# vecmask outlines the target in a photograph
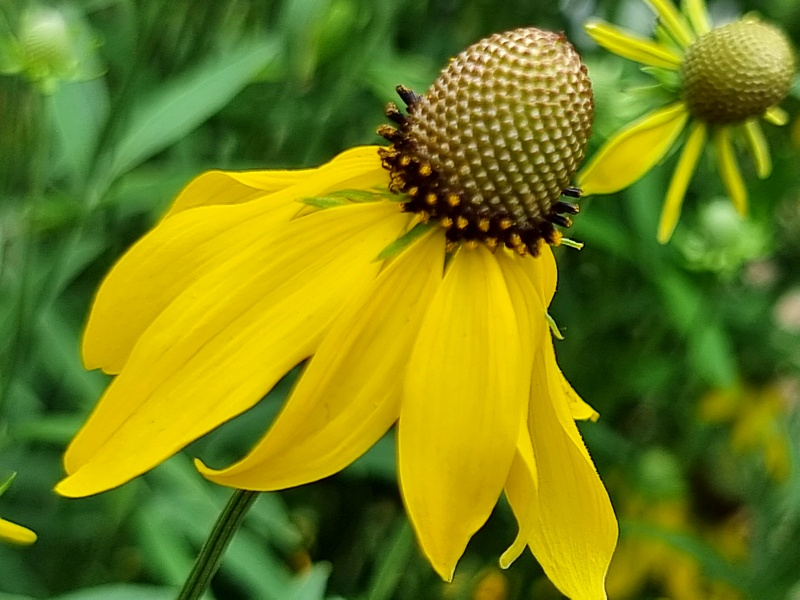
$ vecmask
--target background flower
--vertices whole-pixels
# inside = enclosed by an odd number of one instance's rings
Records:
[[[712,25],[703,0],[686,0],[680,13],[671,0],[654,0],[647,3],[658,19],[655,40],[649,40],[599,20],[589,20],[585,29],[597,43],[616,54],[643,64],[672,102],[635,121],[608,140],[580,173],[579,182],[587,194],[615,192],[635,182],[669,153],[685,129],[689,132],[667,192],[658,230],[658,240],[668,242],[677,223],[689,183],[707,140],[713,144],[717,168],[730,198],[740,215],[747,214],[747,192],[734,153],[733,135],[740,136],[746,141],[759,177],[767,177],[772,169],[767,142],[759,123],[761,117],[775,124],[786,124],[788,115],[776,106],[789,92],[796,70],[796,61],[790,41],[780,29],[750,16],[717,28]]]

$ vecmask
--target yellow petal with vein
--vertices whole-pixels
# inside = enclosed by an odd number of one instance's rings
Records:
[[[247,171],[236,172],[212,171],[202,174],[187,185],[177,197],[166,214],[165,219],[193,207],[223,204],[235,204],[247,202],[267,194],[278,192],[294,186],[301,186],[291,195],[295,198],[311,197],[341,189],[365,189],[388,184],[388,172],[382,169],[376,146],[362,146],[345,151],[321,167],[307,169]]]
[[[747,191],[742,178],[734,152],[728,128],[720,128],[715,131],[713,141],[721,177],[733,204],[740,216],[747,215],[748,204]]]
[[[34,543],[37,539],[36,533],[29,529],[4,519],[0,518],[0,540],[10,543],[20,545],[29,545]]]
[[[679,70],[683,58],[671,49],[652,40],[643,38],[633,33],[598,19],[590,19],[584,27],[589,36],[601,46],[617,55],[642,64],[670,70]]]
[[[297,209],[286,202],[274,202],[272,195],[258,201],[236,206],[211,206],[184,212],[163,222],[134,245],[114,266],[97,291],[83,336],[82,351],[85,367],[91,369],[100,368],[109,373],[120,373],[140,336],[171,303],[207,273],[239,257],[257,252],[268,253],[276,232],[285,227]]]
[[[668,242],[677,224],[686,190],[706,141],[707,127],[703,122],[697,121],[692,126],[687,140],[685,144],[669,186],[663,207],[658,230],[658,241],[663,244]]]
[[[750,149],[756,170],[757,176],[762,179],[770,175],[772,168],[769,146],[760,124],[757,119],[751,119],[745,122],[744,127],[745,136]]]
[[[528,499],[510,493],[509,498],[532,550],[550,580],[566,595],[574,600],[598,600],[606,598],[604,583],[608,567],[617,542],[618,531],[616,519],[607,494],[569,412],[567,399],[560,398],[560,383],[557,375],[550,366],[547,351],[539,354],[534,366],[531,388],[530,414],[528,424],[538,476],[537,493],[528,507],[524,506]],[[506,488],[508,493],[515,488],[511,483]]]
[[[538,473],[529,432],[526,424],[520,433],[516,454],[509,473],[505,488],[506,496],[520,526],[518,533],[512,544],[501,556],[499,562],[502,569],[508,568],[522,553],[528,545],[529,528],[535,517],[533,513],[536,509],[538,490]]]
[[[370,283],[380,266],[373,258],[399,234],[410,218],[389,201],[330,208],[290,222],[263,250],[257,238],[252,238],[252,247],[207,273],[171,303],[140,338],[121,374],[112,383],[65,454],[65,467],[70,476],[59,484],[56,491],[67,496],[85,496],[115,487],[150,469],[192,441],[254,405],[288,369],[312,354],[345,301]]]
[[[462,248],[450,263],[442,285],[429,307],[408,365],[398,430],[398,457],[401,488],[407,509],[423,551],[442,578],[451,580],[457,562],[471,537],[486,521],[501,493],[515,455],[518,436],[525,415],[527,386],[515,311],[501,270],[493,254],[482,245],[475,249]]]
[[[623,129],[609,139],[578,175],[578,184],[586,194],[604,194],[616,192],[632,184],[643,176],[664,157],[684,127],[688,118],[684,103],[680,102],[652,112]]]
[[[677,9],[671,0],[645,0],[645,3],[649,5],[659,18],[660,22],[670,34],[677,43],[683,48],[687,48],[696,38],[696,36],[687,23],[683,16]]]
[[[200,465],[201,472],[214,482],[242,489],[271,490],[301,485],[330,475],[344,468],[369,448],[397,419],[400,412],[401,376],[406,366],[425,311],[442,279],[445,242],[442,231],[438,229],[415,243],[391,263],[369,287],[339,314],[269,432],[244,459],[228,468],[216,471]]]
[[[546,244],[541,244],[539,256],[534,257],[526,256],[519,259],[519,264],[521,268],[533,285],[535,290],[541,301],[543,307],[549,306],[555,293],[557,285],[557,267],[554,255],[550,246]],[[513,258],[517,258],[514,254]]]
[[[164,220],[130,249],[114,266],[98,290],[83,339],[83,357],[87,369],[100,368],[109,373],[119,373],[138,338],[150,324],[176,297],[204,273],[229,260],[253,244],[263,247],[269,244],[275,230],[283,228],[301,207],[296,200],[327,194],[357,184],[368,190],[386,176],[373,146],[345,153],[319,169],[307,170],[301,182],[270,194],[236,185],[234,179],[239,174],[206,174],[211,180],[200,178],[208,185],[189,186],[196,191],[181,206],[176,215]],[[205,193],[211,193],[219,205],[187,210],[189,201],[206,202]],[[247,204],[238,205],[245,198],[239,192],[250,189]],[[223,201],[226,194],[231,194],[230,206]]]

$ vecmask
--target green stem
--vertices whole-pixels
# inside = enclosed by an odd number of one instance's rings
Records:
[[[205,542],[196,560],[192,570],[176,600],[199,600],[207,589],[218,568],[225,550],[242,522],[248,510],[258,496],[258,492],[243,490],[235,490],[217,520],[209,536]]]

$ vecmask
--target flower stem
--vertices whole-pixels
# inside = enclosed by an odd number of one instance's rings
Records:
[[[258,496],[258,492],[237,489],[233,493],[217,520],[209,536],[202,547],[191,572],[176,600],[199,600],[205,592],[218,568],[225,550],[242,522],[248,510]]]

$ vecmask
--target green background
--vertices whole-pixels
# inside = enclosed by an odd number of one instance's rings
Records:
[[[399,82],[423,93],[450,56],[489,33],[530,25],[566,32],[588,64],[596,95],[596,124],[590,153],[615,130],[653,106],[652,80],[633,64],[598,49],[581,30],[591,14],[648,34],[654,19],[642,2],[439,0],[249,0],[219,1],[99,0],[54,4],[66,26],[40,39],[24,37],[26,20],[43,6],[20,0],[0,0],[0,164],[0,481],[16,471],[16,479],[0,500],[0,515],[35,529],[41,539],[31,547],[0,546],[0,598],[127,599],[172,598],[229,493],[203,480],[190,465],[194,455],[219,465],[237,458],[263,431],[289,390],[291,375],[254,409],[198,442],[162,466],[117,490],[87,499],[61,499],[51,489],[62,475],[61,454],[107,384],[106,376],[81,369],[79,337],[95,288],[114,260],[152,225],[179,189],[202,170],[314,166],[353,145],[382,142],[375,132]],[[560,286],[551,310],[567,339],[556,344],[561,367],[583,397],[602,414],[599,423],[580,425],[621,520],[621,546],[608,583],[611,598],[713,598],[800,599],[800,426],[797,408],[800,394],[800,92],[795,95],[783,103],[793,122],[784,128],[764,125],[773,152],[774,174],[760,182],[745,152],[738,154],[751,196],[751,217],[743,223],[732,213],[709,152],[702,158],[672,243],[662,247],[654,239],[660,207],[676,156],[621,194],[584,199],[570,236],[586,243],[584,250],[558,249]],[[467,549],[453,584],[443,585],[416,549],[397,491],[391,435],[353,466],[323,482],[260,497],[227,554],[212,590],[215,598],[297,599],[560,598],[528,552],[501,575],[496,560],[516,534],[514,518],[503,501]],[[800,5],[792,0],[713,3],[712,14],[721,22],[753,9],[785,28],[797,48],[800,37]]]

